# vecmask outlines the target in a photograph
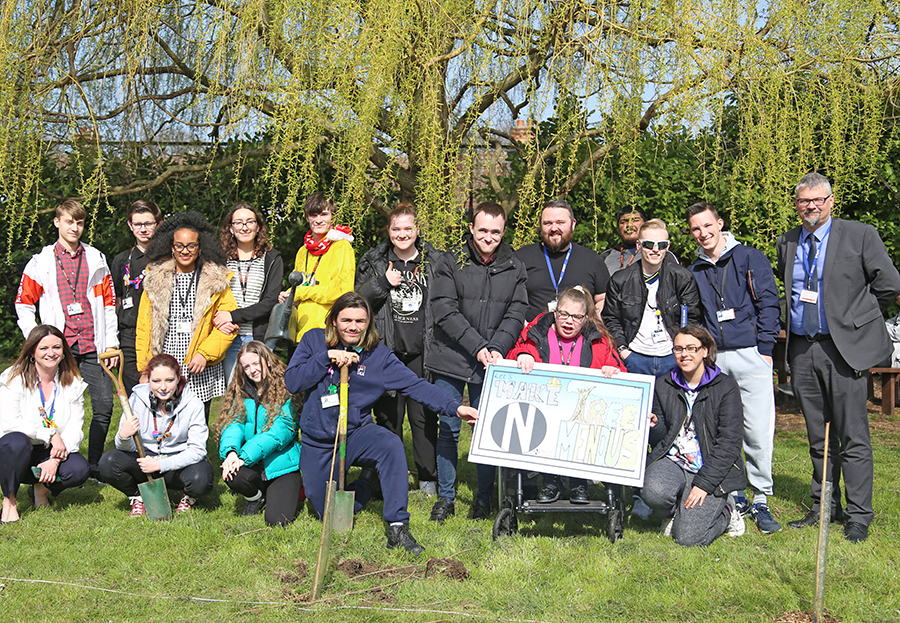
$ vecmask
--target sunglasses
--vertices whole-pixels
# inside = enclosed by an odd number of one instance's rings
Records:
[[[650,250],[657,248],[662,251],[666,250],[669,247],[670,243],[668,240],[657,241],[649,240],[638,240],[639,244],[645,249]]]

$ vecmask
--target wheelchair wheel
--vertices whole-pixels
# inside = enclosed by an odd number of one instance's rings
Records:
[[[512,508],[502,508],[499,512],[495,520],[492,533],[493,539],[495,540],[502,536],[510,536],[516,533],[518,529],[517,516]]]

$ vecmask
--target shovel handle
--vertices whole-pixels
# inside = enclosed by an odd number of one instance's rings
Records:
[[[124,356],[122,350],[111,350],[97,355],[101,362],[118,356],[118,376],[112,372],[112,370],[104,365],[101,366],[111,379],[115,388],[125,416],[130,418],[134,415],[124,391],[122,376],[124,364]],[[145,458],[145,451],[138,431],[132,437],[140,458]],[[154,479],[148,474],[148,481],[152,483]]]
[[[338,428],[340,439],[339,491],[343,492],[345,488],[346,456],[346,441],[348,421],[348,387],[349,373],[348,366],[341,367],[340,394],[340,402]]]

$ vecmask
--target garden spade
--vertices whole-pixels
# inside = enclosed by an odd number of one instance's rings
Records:
[[[311,599],[315,601],[321,591],[329,560],[331,536],[333,528],[333,523],[335,492],[333,479],[329,477],[327,483],[325,506],[322,518],[322,528],[312,591]],[[333,474],[335,462],[338,450],[339,430],[336,430],[330,473]]]
[[[339,484],[338,489],[335,493],[335,503],[334,530],[340,534],[345,534],[352,529],[355,495],[354,491],[345,491],[346,457],[346,441],[348,421],[348,366],[343,366],[341,370],[339,417],[338,424],[338,433],[340,442],[339,455]]]
[[[823,464],[822,485],[820,497],[820,514],[818,538],[816,570],[816,590],[813,615],[814,623],[823,623],[825,570],[829,529],[831,519],[831,500],[833,489],[833,484],[830,479],[830,470],[828,470],[828,459],[830,424],[827,420],[824,437],[825,441]]]
[[[168,520],[172,518],[171,507],[163,479],[155,479],[147,473],[148,481],[138,485],[147,516],[156,520]],[[121,350],[106,351],[98,357],[101,361],[115,357],[119,357],[118,378],[106,365],[102,366],[112,380],[122,407],[124,416],[129,417],[133,415],[130,405],[125,395],[122,379],[124,357]],[[132,436],[140,458],[145,458],[145,451],[138,431]]]

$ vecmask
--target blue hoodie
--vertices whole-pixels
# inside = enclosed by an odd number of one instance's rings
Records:
[[[348,385],[348,435],[352,434],[356,429],[375,424],[371,415],[372,406],[387,390],[395,390],[421,403],[427,408],[444,415],[455,415],[460,404],[447,392],[420,378],[398,359],[390,349],[380,343],[373,348],[359,353],[360,361],[350,367]],[[307,392],[300,421],[303,438],[321,442],[331,442],[335,437],[339,410],[339,406],[322,407],[322,397],[327,394],[330,385],[340,386],[340,369],[329,360],[323,329],[313,329],[304,334],[293,355],[285,375],[285,383],[289,392],[296,394],[302,391]]]
[[[781,330],[779,301],[771,263],[761,251],[743,245],[728,232],[723,232],[726,244],[717,261],[713,262],[700,247],[697,251],[698,259],[689,268],[695,278],[699,289],[703,315],[703,326],[711,332],[719,350],[734,350],[756,346],[761,355],[772,356],[777,338]],[[717,310],[733,309],[736,317],[732,320],[718,321]]]

